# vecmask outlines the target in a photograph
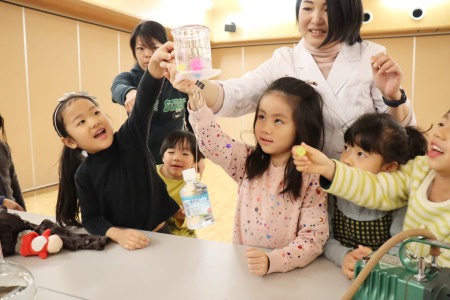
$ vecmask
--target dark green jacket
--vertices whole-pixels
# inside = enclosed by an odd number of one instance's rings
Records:
[[[149,133],[148,146],[157,164],[161,164],[162,160],[159,152],[164,138],[171,132],[177,130],[187,130],[192,131],[188,121],[187,111],[186,107],[188,98],[187,94],[176,90],[168,80],[164,80],[164,82],[156,103],[154,113],[151,122]],[[111,89],[113,102],[124,105],[126,95],[131,89],[136,89],[144,73],[144,72],[137,63],[130,71],[121,73],[114,78]]]

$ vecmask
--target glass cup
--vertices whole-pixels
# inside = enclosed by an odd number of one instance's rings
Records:
[[[34,278],[30,272],[26,269],[18,264],[6,260],[3,256],[1,245],[0,242],[0,299],[5,300],[33,300],[37,299],[37,289]]]
[[[174,38],[175,58],[177,73],[176,81],[189,78],[198,80],[205,79],[219,75],[221,70],[212,69],[211,48],[209,34],[209,28],[202,25],[186,25],[172,29],[172,34]]]

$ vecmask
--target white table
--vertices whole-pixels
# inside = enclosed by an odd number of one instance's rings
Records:
[[[39,295],[45,294],[64,295],[53,299],[173,299],[206,300],[217,299],[221,300],[242,299],[296,299],[319,300],[340,299],[352,282],[344,278],[337,266],[321,257],[306,267],[286,273],[277,273],[262,277],[253,276],[248,271],[244,254],[245,246],[146,232],[151,239],[151,244],[144,249],[133,251],[126,250],[114,243],[110,243],[103,251],[81,250],[73,252],[65,250],[44,260],[36,256],[31,257],[13,256],[7,259],[20,264],[32,272],[39,288]],[[25,213],[20,213],[23,219],[38,224],[46,217]]]

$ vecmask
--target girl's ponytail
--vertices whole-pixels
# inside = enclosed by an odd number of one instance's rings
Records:
[[[64,145],[60,158],[59,173],[59,186],[56,207],[56,222],[61,226],[82,226],[79,214],[80,210],[79,202],[77,198],[74,175],[79,166],[84,159],[80,149],[72,149]]]
[[[5,129],[4,119],[0,114],[0,126],[1,136],[0,140],[1,139],[7,144],[6,130]]]
[[[413,159],[417,156],[422,156],[426,154],[427,150],[427,140],[424,134],[419,129],[415,127],[409,126],[410,127],[405,127],[406,133],[408,137],[408,142],[407,140],[409,150],[407,160]]]

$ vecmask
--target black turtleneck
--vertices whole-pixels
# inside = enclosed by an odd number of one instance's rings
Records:
[[[146,71],[139,85],[135,105],[129,117],[115,134],[112,145],[108,148],[95,154],[89,155],[78,169],[75,175],[76,187],[81,209],[82,223],[91,234],[105,235],[110,227],[121,227],[152,231],[161,223],[177,212],[179,208],[177,204],[168,194],[164,183],[157,173],[154,159],[147,146],[147,140],[153,109],[164,80],[156,80]]]

